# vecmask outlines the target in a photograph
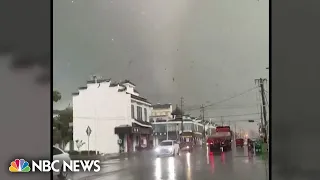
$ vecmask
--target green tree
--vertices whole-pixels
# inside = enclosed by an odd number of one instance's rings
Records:
[[[61,135],[60,132],[59,127],[60,129],[60,123],[57,117],[56,117],[54,118],[53,119],[53,138],[52,136],[53,140],[53,144],[60,144]],[[59,102],[57,101],[61,100],[61,93],[59,91],[55,90],[53,90],[53,102]]]
[[[73,121],[73,113],[72,108],[67,108],[59,112],[57,117],[53,119],[53,129],[54,127],[53,134],[53,142],[54,144],[58,144],[62,146],[63,149],[67,143],[73,140],[73,134],[72,127],[70,126]]]
[[[59,102],[57,101],[61,100],[62,97],[60,92],[56,90],[54,90],[53,93],[53,102]]]

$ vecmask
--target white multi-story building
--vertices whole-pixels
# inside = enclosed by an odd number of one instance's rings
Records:
[[[166,114],[164,109],[170,109],[168,108],[162,108],[158,111],[153,110],[153,112],[159,112],[163,114],[154,114],[156,119],[152,122],[153,130],[153,145],[156,146],[163,140],[182,140],[187,141],[192,141],[196,144],[201,144],[204,137],[204,130],[205,126],[201,122],[199,119],[193,118],[188,115],[181,115],[183,114],[180,108],[176,107],[175,110],[172,110],[172,106],[170,106],[171,113],[169,114],[172,116],[167,118],[169,119],[163,120]],[[183,132],[182,129],[182,118],[183,120]],[[162,115],[162,119],[158,116]],[[158,105],[161,107],[164,105]],[[154,108],[155,110],[155,105]]]
[[[118,83],[108,80],[94,79],[96,80],[87,81],[87,86],[79,88],[78,92],[73,93],[73,137],[74,141],[81,140],[86,143],[80,150],[86,150],[97,151],[100,153],[107,153],[130,152],[149,146],[152,133],[152,127],[149,122],[149,118],[151,114],[151,103],[139,95],[139,94],[135,89],[135,85],[128,80]],[[87,135],[86,131],[88,127],[92,130],[90,136]]]
[[[172,114],[171,114],[173,111],[172,104],[161,104],[159,103],[152,106],[152,112],[150,118],[151,122],[164,121],[172,120]]]
[[[193,140],[196,144],[201,144],[201,143],[203,139],[204,125],[200,123],[195,119],[188,117],[183,117],[184,120],[183,125],[184,129],[182,133],[181,128],[181,120],[173,119],[169,121],[160,121],[154,122],[152,123],[154,131],[153,134],[153,142],[154,146],[157,146],[161,141],[166,140],[177,140],[179,137],[185,135],[183,134],[188,134]]]

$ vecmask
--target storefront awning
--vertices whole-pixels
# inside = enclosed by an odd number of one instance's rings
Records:
[[[133,123],[132,126],[121,126],[115,127],[114,133],[117,134],[143,134],[148,135],[153,133],[152,128],[148,127],[144,127],[140,126],[137,124]]]
[[[131,134],[132,128],[131,126],[117,126],[119,127],[115,127],[114,132],[116,134]]]

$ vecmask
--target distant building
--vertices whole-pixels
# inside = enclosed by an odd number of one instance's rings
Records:
[[[191,138],[186,141],[188,141],[192,139],[197,144],[201,144],[201,143],[203,139],[204,125],[200,123],[202,121],[195,118],[191,118],[190,116],[182,116],[182,114],[181,110],[177,107],[176,108],[172,113],[172,118],[167,121],[158,121],[152,122],[153,130],[153,145],[156,146],[162,141],[167,139],[172,140],[177,140],[182,136],[189,138]],[[182,133],[181,126],[181,116],[183,119],[183,131]]]
[[[160,122],[165,121],[172,120],[172,116],[171,114],[173,110],[172,105],[173,104],[159,104],[159,103],[152,106],[152,112],[150,117],[150,121],[153,122]]]
[[[80,87],[76,93],[73,93],[73,139],[85,142],[85,145],[81,147],[81,150],[87,150],[89,143],[89,149],[95,151],[102,153],[108,153],[129,152],[150,146],[152,143],[152,127],[149,121],[152,105],[135,90],[135,84],[127,80],[117,83],[118,82],[113,82],[109,79],[95,79],[87,82],[86,86]],[[88,126],[92,131],[88,139],[86,132]]]

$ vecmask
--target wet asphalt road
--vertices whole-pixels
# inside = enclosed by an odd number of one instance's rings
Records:
[[[198,179],[205,180],[219,179],[228,180],[235,180],[233,179],[242,180],[265,180],[270,179],[266,176],[268,175],[267,166],[268,162],[265,161],[266,158],[259,156],[248,156],[247,148],[235,148],[232,152],[218,153],[209,155],[206,150],[206,148],[197,148],[191,153],[182,153],[178,156],[174,157],[163,157],[157,158],[153,152],[143,152],[125,159],[123,159],[113,163],[109,163],[107,169],[114,168],[116,171],[85,179],[104,180],[194,180]],[[77,180],[78,178],[73,179]]]

